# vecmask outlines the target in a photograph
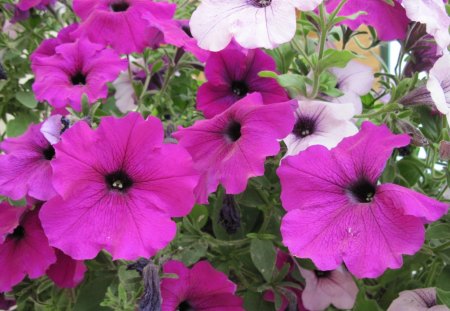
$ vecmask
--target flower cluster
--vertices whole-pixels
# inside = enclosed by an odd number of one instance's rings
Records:
[[[5,36],[0,37],[0,92],[0,100],[0,128],[6,127],[0,146],[0,308],[34,309],[81,310],[87,304],[114,310],[232,310],[312,310],[366,308],[394,310],[446,310],[450,297],[448,283],[448,238],[450,114],[450,20],[447,4],[441,0],[243,0],[160,1],[146,0],[79,0],[67,1],[22,0],[5,8]],[[398,40],[402,46],[395,68],[363,61],[364,49],[376,55],[384,41]],[[360,43],[370,35],[368,47]]]

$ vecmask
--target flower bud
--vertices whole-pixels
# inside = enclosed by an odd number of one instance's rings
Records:
[[[223,199],[222,208],[221,208],[218,221],[226,231],[229,234],[233,234],[237,232],[241,225],[240,220],[240,214],[236,207],[236,203],[234,199],[233,195],[226,194]]]

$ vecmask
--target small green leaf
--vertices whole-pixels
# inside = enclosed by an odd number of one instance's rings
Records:
[[[333,67],[344,68],[348,63],[348,62],[356,57],[352,52],[345,50],[341,51],[339,50],[329,49],[324,52],[324,56],[323,57],[319,62],[319,72],[321,72],[329,68]]]
[[[263,276],[266,281],[271,282],[275,268],[276,256],[276,251],[271,241],[266,240],[252,239],[250,247],[250,252],[252,260],[255,266]]]
[[[262,294],[249,291],[245,293],[244,298],[244,309],[247,311],[274,311],[274,306],[273,304],[268,302],[263,299]]]
[[[9,137],[15,137],[20,135],[24,133],[27,129],[30,124],[34,122],[38,122],[38,120],[37,116],[29,113],[19,113],[15,118],[7,123],[6,135]]]
[[[380,308],[375,300],[369,299],[366,296],[363,291],[359,291],[355,304],[354,308],[351,310],[356,311],[378,311],[381,309]]]
[[[15,96],[18,101],[25,106],[29,108],[34,108],[36,107],[38,103],[33,93],[31,92],[17,92]]]
[[[450,307],[450,291],[443,290],[439,288],[436,289],[437,293],[437,296],[438,304],[444,304],[448,307]]]
[[[446,240],[450,239],[450,223],[437,223],[429,226],[426,232],[426,237],[428,240],[435,239],[439,239]]]

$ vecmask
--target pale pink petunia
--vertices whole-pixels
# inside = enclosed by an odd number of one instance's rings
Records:
[[[302,258],[310,258],[320,270],[334,270],[344,262],[348,270],[357,277],[379,277],[388,267],[393,269],[402,267],[402,254],[414,255],[421,247],[424,241],[424,223],[435,221],[447,212],[448,205],[409,189],[390,183],[378,184],[378,180],[393,149],[409,145],[410,139],[408,135],[393,135],[385,125],[378,126],[366,121],[358,134],[344,139],[334,148],[329,150],[321,146],[313,146],[295,156],[285,158],[277,171],[282,187],[281,197],[282,205],[288,212],[282,220],[281,231],[284,243],[293,255]]]
[[[330,71],[337,79],[337,84],[336,86],[344,95],[334,98],[328,98],[337,103],[352,103],[355,107],[355,113],[359,115],[362,111],[362,103],[360,97],[369,93],[375,81],[375,80],[372,68],[356,61],[350,61],[345,68],[331,68]]]
[[[302,293],[302,300],[305,307],[311,311],[322,311],[332,305],[340,309],[352,309],[355,303],[356,297],[358,292],[358,288],[355,283],[351,275],[343,266],[331,271],[307,270],[300,267],[300,271],[305,280],[305,287]]]
[[[292,130],[294,122],[294,115],[292,111],[293,101],[268,105],[264,105],[260,94],[254,93],[237,102],[224,112],[215,116],[211,119],[197,121],[193,126],[179,130],[172,135],[192,154],[196,169],[202,174],[199,184],[196,188],[197,199],[199,203],[208,203],[208,194],[215,191],[219,183],[223,185],[227,194],[236,194],[245,190],[249,178],[264,175],[264,164],[266,157],[276,155],[280,149],[278,139],[282,139]]]
[[[0,156],[0,194],[7,196],[14,200],[18,200],[28,195],[36,199],[44,201],[49,199],[55,195],[54,189],[51,183],[52,172],[51,163],[54,157],[55,153],[53,146],[49,143],[40,131],[42,124],[32,124],[24,134],[18,137],[5,139],[0,145],[0,148],[6,153]]]
[[[296,7],[305,10],[312,10],[322,1],[316,0],[230,0],[225,1],[215,0],[203,0],[192,16],[190,21],[190,25],[193,36],[197,39],[200,47],[207,50],[214,51],[219,51],[223,49],[230,43],[233,38],[242,46],[246,48],[274,48],[281,44],[289,41],[294,37],[296,29]]]
[[[35,81],[33,85],[33,90],[38,100],[47,100],[49,104],[56,108],[63,108],[69,105],[77,111],[81,111],[81,103],[83,94],[87,95],[90,104],[101,98],[106,98],[108,94],[108,88],[107,83],[115,80],[121,71],[127,69],[127,61],[123,59],[113,50],[98,44],[95,44],[84,38],[74,42],[58,45],[55,49],[56,54],[48,58],[36,57],[36,63],[32,68],[35,75]]]
[[[87,270],[87,268],[83,261],[73,259],[58,249],[55,249],[55,253],[57,258],[56,262],[50,266],[46,273],[49,278],[60,288],[73,288],[79,285],[83,281],[84,275]]]
[[[450,23],[450,18],[447,13],[444,2],[441,0],[403,0],[402,4],[405,8],[407,16],[412,20],[425,24],[427,33],[433,36],[439,48],[439,54],[447,54],[450,43],[450,35],[449,31]]]
[[[42,124],[40,131],[45,138],[46,138],[49,143],[53,145],[59,142],[62,134],[65,130],[69,128],[70,124],[75,121],[73,117],[69,115],[67,117],[59,114],[54,114],[46,119]]]
[[[217,311],[221,310],[234,311],[244,311],[242,306],[243,300],[235,294],[237,287],[234,283],[230,281],[226,275],[212,267],[210,263],[206,261],[201,261],[197,263],[189,270],[182,262],[172,260],[164,264],[163,271],[166,274],[176,274],[178,278],[163,278],[161,282],[162,311],[193,310],[200,311]]]
[[[206,118],[210,118],[223,112],[236,102],[251,93],[257,92],[261,94],[264,104],[278,103],[286,101],[289,99],[285,90],[279,85],[275,79],[271,78],[259,77],[260,71],[276,71],[276,64],[273,58],[260,49],[246,50],[233,43],[220,52],[212,53],[208,59],[205,66],[205,74],[207,81],[198,88],[197,99],[197,109],[203,112]]]
[[[450,69],[450,54],[445,54],[439,58],[431,69],[429,73],[429,78],[427,82],[426,86],[436,107],[438,111],[447,116],[447,120],[450,125],[450,77],[449,73]]]
[[[149,27],[148,22],[142,17],[146,13],[150,13],[155,20],[171,20],[175,12],[176,5],[163,2],[155,2],[151,0],[75,0],[73,4],[73,8],[76,14],[81,18],[82,22],[76,34],[80,36],[87,36],[91,41],[111,46],[120,53],[130,54],[134,52],[141,53],[147,47],[156,47],[162,42],[163,36],[160,30],[154,27]]]
[[[86,122],[78,122],[65,132],[59,143],[55,145],[56,157],[52,166],[54,171],[53,182],[58,195],[44,204],[40,214],[43,226],[51,245],[75,259],[93,259],[103,248],[111,253],[114,259],[122,259],[133,260],[139,257],[150,257],[163,248],[173,239],[176,233],[176,225],[170,217],[180,217],[189,213],[194,203],[193,190],[198,181],[198,174],[194,171],[191,156],[181,147],[174,144],[163,144],[164,134],[162,123],[154,117],[144,120],[139,113],[130,113],[125,118],[103,117],[97,130],[92,130]]]
[[[330,148],[335,147],[343,138],[356,134],[358,130],[352,120],[355,114],[355,110],[354,105],[350,103],[342,104],[338,104],[321,101],[307,100],[299,100],[297,109],[295,111],[296,122],[292,131],[284,140],[287,147],[286,155],[295,155],[313,145],[321,145]]]
[[[56,261],[56,257],[53,248],[49,246],[48,241],[41,226],[38,216],[39,210],[28,210],[23,212],[20,216],[18,225],[14,228],[13,232],[6,235],[6,239],[0,244],[0,265],[8,269],[2,269],[0,276],[0,292],[10,291],[13,287],[22,281],[26,275],[33,280],[44,275],[48,267]],[[1,206],[1,208],[14,209],[18,207],[6,206]]]
[[[400,293],[398,298],[393,301],[387,310],[388,311],[448,311],[450,310],[447,306],[443,305],[438,305],[436,295],[436,288],[422,288],[420,289],[410,290],[404,291]]]

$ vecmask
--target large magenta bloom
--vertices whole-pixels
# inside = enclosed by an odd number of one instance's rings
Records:
[[[118,52],[129,54],[135,52],[141,52],[147,47],[155,47],[162,41],[162,33],[156,28],[148,26],[148,22],[142,18],[144,13],[150,13],[155,19],[166,20],[171,19],[175,13],[176,5],[162,2],[154,2],[150,0],[74,0],[73,5],[74,11],[83,21],[76,34],[85,35],[94,42],[110,45]]]
[[[278,139],[282,139],[292,130],[294,123],[293,105],[295,101],[269,105],[263,105],[261,94],[254,93],[234,104],[231,108],[209,120],[197,121],[192,127],[181,129],[172,135],[191,153],[196,167],[202,174],[200,182],[196,189],[196,195],[199,203],[208,203],[208,193],[214,192],[220,182],[229,194],[236,194],[245,190],[249,177],[260,176],[264,174],[264,162],[267,156],[276,155],[280,149]]]
[[[199,88],[197,98],[197,108],[203,112],[206,118],[210,118],[224,111],[233,104],[250,93],[255,92],[261,93],[265,104],[282,102],[289,100],[285,91],[273,78],[263,78],[258,76],[258,73],[265,70],[272,71],[276,71],[276,66],[275,61],[261,50],[257,49],[253,50],[244,50],[232,43],[228,48],[220,52],[212,53],[206,63],[205,70],[205,74],[208,81]]]
[[[281,198],[283,206],[288,212],[282,221],[281,231],[284,243],[295,256],[312,259],[320,270],[334,270],[343,262],[356,277],[378,277],[388,268],[399,268],[402,264],[402,254],[414,254],[420,249],[424,241],[424,222],[436,220],[446,213],[448,206],[424,195],[394,184],[378,184],[377,182],[394,148],[406,146],[410,140],[408,135],[393,135],[386,126],[378,126],[366,121],[357,135],[345,139],[331,151],[322,146],[313,146],[296,156],[284,159],[278,171],[282,188]]]
[[[15,214],[16,217],[1,218],[4,225],[7,222],[15,226],[14,230],[3,231],[3,225],[0,234],[5,239],[0,244],[0,264],[3,268],[0,274],[0,292],[4,292],[9,291],[27,275],[33,279],[44,275],[48,267],[56,261],[56,257],[53,248],[49,246],[47,238],[45,235],[38,218],[38,210],[29,211],[27,208],[19,208],[2,204],[0,207],[0,215],[9,214]],[[20,209],[21,213],[16,211]]]
[[[55,192],[51,183],[52,169],[50,164],[55,154],[55,150],[40,131],[41,124],[30,126],[26,133],[19,137],[6,139],[0,144],[0,148],[7,154],[0,156],[0,194],[18,200],[28,195],[39,200],[45,201],[54,196]]]
[[[70,105],[77,111],[81,111],[81,102],[83,93],[87,95],[90,103],[102,98],[106,98],[108,90],[107,83],[115,80],[118,76],[120,72],[127,69],[127,61],[120,58],[118,54],[112,49],[105,48],[101,45],[92,43],[86,39],[80,39],[75,42],[63,44],[56,47],[56,55],[44,59],[40,58],[37,64],[32,67],[35,74],[35,82],[33,85],[33,89],[38,100],[47,100],[53,107],[60,108]]]
[[[369,25],[375,28],[380,39],[384,41],[388,41],[398,39],[404,39],[406,35],[408,24],[410,21],[406,15],[406,10],[400,5],[401,1],[394,0],[394,6],[392,6],[385,1],[381,0],[349,0],[342,9],[339,14],[341,16],[348,16],[361,11],[367,12],[353,20],[347,19],[343,23],[349,26],[352,30],[356,30],[361,24]],[[334,10],[342,0],[329,0],[327,3],[328,12]]]
[[[119,258],[133,260],[139,257],[149,257],[167,245],[176,234],[176,225],[169,217],[180,217],[189,213],[194,203],[193,190],[198,180],[198,175],[194,172],[191,157],[182,147],[172,144],[163,144],[164,133],[162,124],[158,119],[151,117],[146,121],[137,113],[131,113],[126,117],[119,119],[108,117],[103,118],[97,130],[93,130],[84,122],[78,122],[64,133],[59,143],[55,145],[56,157],[52,165],[54,170],[53,184],[59,195],[44,204],[40,215],[43,226],[51,244],[75,259],[90,259],[95,257],[102,248],[108,250],[115,259]]]
[[[203,311],[243,311],[242,303],[242,299],[235,295],[236,285],[229,280],[225,274],[214,269],[209,262],[205,261],[198,262],[189,270],[184,264],[178,261],[170,261],[164,264],[163,269],[164,273],[178,275],[178,279],[164,278],[161,283],[161,295],[163,300],[162,307],[162,311],[190,310]]]

